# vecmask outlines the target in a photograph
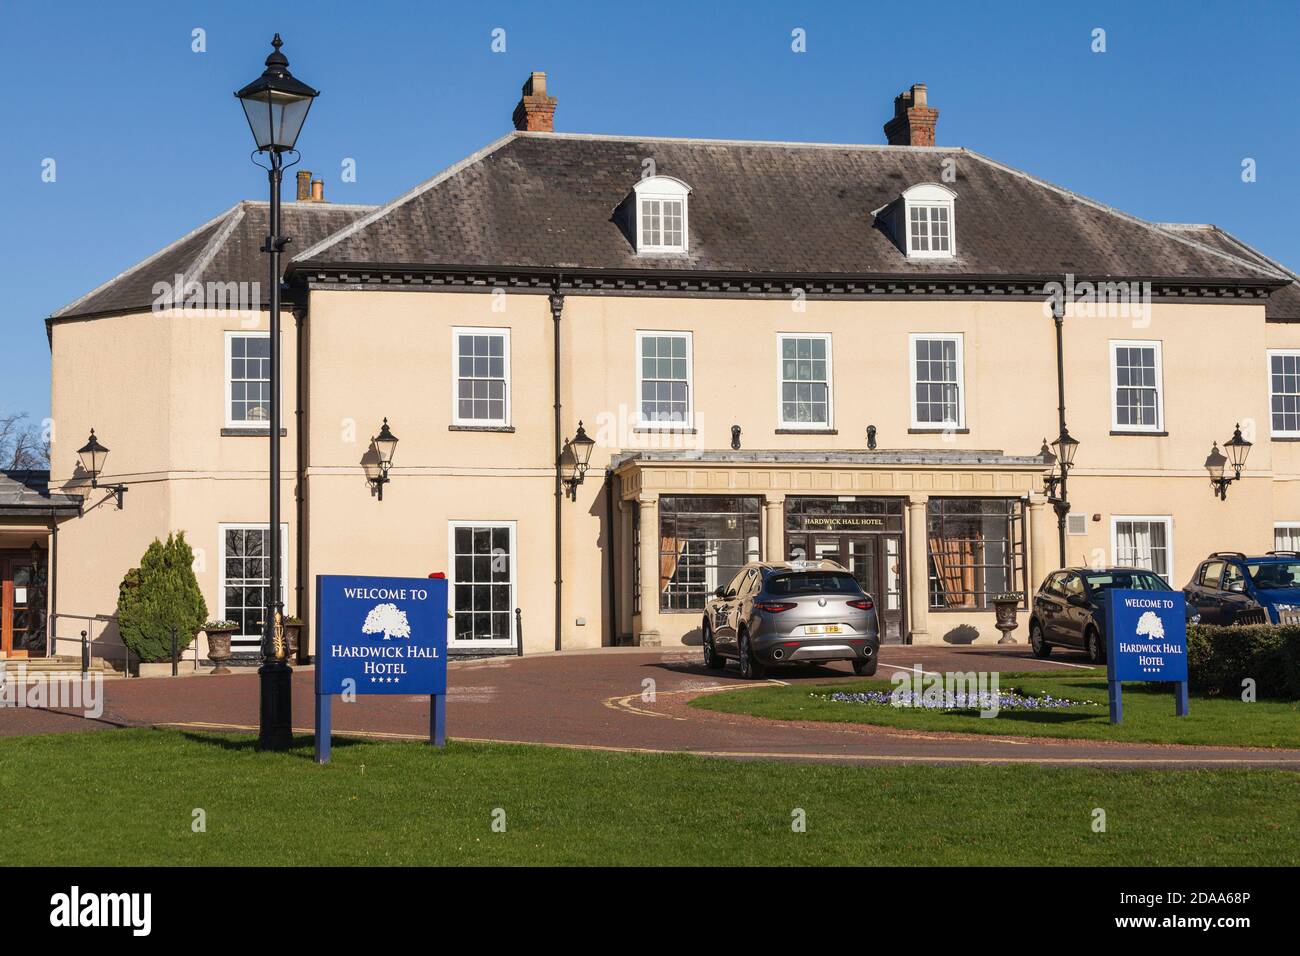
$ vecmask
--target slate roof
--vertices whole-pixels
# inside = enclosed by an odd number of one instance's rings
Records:
[[[932,276],[1154,278],[1256,283],[1285,280],[1274,265],[1198,242],[1027,175],[965,149],[688,140],[514,132],[295,257],[290,268],[356,265],[502,267],[633,271],[692,271],[754,275]],[[873,215],[913,184],[941,181],[945,160],[956,170],[954,215],[956,255],[952,260],[908,260]],[[679,178],[690,186],[689,254],[639,257],[615,214],[641,175],[645,159],[653,159],[657,174]]]
[[[1162,228],[1191,239],[1222,252],[1242,258],[1270,268],[1290,278],[1289,284],[1272,292],[1266,302],[1266,320],[1276,322],[1300,322],[1300,276],[1280,263],[1262,254],[1235,236],[1212,224],[1185,224],[1163,223]]]
[[[0,516],[21,516],[49,514],[52,510],[57,514],[70,515],[79,512],[82,499],[78,496],[55,493],[50,493],[48,489],[49,471],[5,470],[0,472]]]
[[[156,282],[175,283],[175,275],[182,274],[187,282],[259,282],[265,299],[268,267],[266,255],[260,251],[268,231],[268,202],[242,201],[146,259],[52,314],[51,319],[151,309],[156,297],[153,289]],[[282,205],[282,231],[295,239],[289,250],[302,250],[341,229],[376,207],[322,203],[287,202]]]

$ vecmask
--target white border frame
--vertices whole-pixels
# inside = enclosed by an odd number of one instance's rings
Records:
[[[965,406],[966,402],[966,387],[964,373],[964,333],[934,332],[932,333],[910,333],[908,339],[908,392],[909,420],[911,429],[941,431],[966,428]],[[916,394],[917,381],[916,358],[916,343],[921,340],[954,341],[957,347],[958,422],[918,422]]]
[[[908,259],[951,259],[956,257],[955,198],[956,194],[950,189],[935,183],[921,183],[904,190],[902,194],[903,206],[902,210],[903,224],[904,252]],[[911,244],[911,223],[910,210],[914,207],[934,208],[938,207],[947,208],[949,223],[949,251],[922,250],[913,252]]]
[[[1174,530],[1174,520],[1172,515],[1142,515],[1112,514],[1110,520],[1110,553],[1111,565],[1115,567],[1131,567],[1119,564],[1117,554],[1117,523],[1121,521],[1156,522],[1161,522],[1165,524],[1166,528],[1168,565],[1168,576],[1165,580],[1172,588],[1175,571]]]
[[[232,343],[234,338],[257,338],[270,339],[269,331],[226,330],[224,334],[224,362],[223,369],[224,391],[224,405],[222,419],[226,428],[253,428],[269,432],[271,423],[269,419],[264,421],[244,420],[235,420],[231,419],[232,395]],[[283,411],[283,389],[281,395],[281,411]],[[276,373],[272,368],[272,376]]]
[[[230,530],[264,530],[268,528],[268,522],[219,522],[218,527],[218,582],[217,605],[220,610],[219,614],[214,615],[214,619],[226,619],[227,608],[225,604],[226,570],[225,531]],[[281,522],[281,601],[287,606],[289,578],[289,548],[288,522]],[[232,635],[232,650],[245,650],[249,645],[246,635]],[[261,635],[257,635],[253,646],[260,647]],[[300,615],[303,609],[299,608],[294,612]]]
[[[461,648],[516,648],[518,640],[514,610],[517,605],[519,583],[517,569],[519,549],[516,520],[447,519],[447,548],[448,610],[451,615],[455,614],[455,595],[456,581],[455,558],[455,530],[461,527],[509,528],[511,546],[510,561],[510,578],[511,598],[508,610],[510,637],[506,640],[478,639],[471,641],[461,641],[454,638],[454,618],[449,618],[448,639],[448,649]]]
[[[835,430],[833,332],[777,331],[776,364],[776,412],[778,428],[805,431],[829,432]],[[783,342],[789,338],[821,339],[825,342],[826,352],[827,422],[823,424],[810,422],[788,421],[783,418]]]
[[[1266,379],[1267,409],[1270,438],[1293,438],[1300,437],[1300,430],[1274,430],[1272,416],[1272,399],[1274,395],[1272,388],[1272,357],[1277,356],[1292,356],[1300,358],[1300,349],[1274,348],[1266,350]]]
[[[1296,536],[1300,538],[1300,518],[1293,520],[1288,520],[1274,521],[1273,526],[1274,536],[1273,534],[1272,550],[1278,550],[1276,535],[1277,531],[1282,528],[1295,529],[1297,533]]]
[[[475,427],[510,427],[512,420],[512,391],[511,339],[509,327],[478,327],[454,326],[451,331],[451,400],[452,424],[460,426]],[[460,380],[459,367],[459,339],[461,335],[501,335],[504,339],[503,352],[505,377],[504,419],[483,419],[463,418],[459,416],[459,404],[458,385]]]
[[[1163,375],[1163,345],[1161,340],[1113,340],[1109,341],[1109,356],[1110,390],[1109,398],[1111,430],[1125,432],[1158,433],[1165,431],[1165,409]],[[1157,383],[1156,423],[1153,427],[1129,424],[1120,425],[1117,420],[1117,349],[1121,347],[1153,347],[1155,354],[1155,368]]]
[[[693,370],[694,363],[693,350],[693,332],[680,330],[668,330],[636,329],[635,334],[635,391],[632,420],[635,428],[640,429],[663,431],[671,431],[695,428],[695,394]],[[646,337],[669,336],[686,337],[687,385],[687,420],[681,423],[643,420],[642,415],[642,402],[643,366],[642,341]]]
[[[682,181],[670,176],[652,176],[641,180],[633,187],[634,215],[636,226],[636,253],[648,255],[685,254],[689,252],[690,244],[689,219],[689,201],[690,187]],[[644,240],[642,206],[642,200],[677,201],[682,202],[682,245],[649,245]]]

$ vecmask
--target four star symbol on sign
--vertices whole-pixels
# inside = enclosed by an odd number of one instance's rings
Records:
[[[373,676],[369,678],[371,683],[396,683],[400,682],[400,678],[390,676],[388,677],[377,677]]]

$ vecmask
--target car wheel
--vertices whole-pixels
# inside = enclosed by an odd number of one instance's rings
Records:
[[[714,648],[712,630],[706,627],[703,636],[703,647],[704,663],[707,668],[712,669],[721,669],[725,668],[725,659],[718,654]]]
[[[1041,625],[1036,621],[1031,624],[1030,635],[1030,642],[1032,650],[1035,656],[1041,659],[1046,659],[1050,654],[1052,649],[1050,645],[1045,642],[1042,631]]]
[[[1090,628],[1085,635],[1085,647],[1089,661],[1094,664],[1102,664],[1105,660],[1105,653],[1101,644],[1099,632],[1094,628]]]
[[[855,674],[859,676],[872,676],[876,674],[878,665],[874,657],[869,660],[854,660],[852,664]]]
[[[764,675],[766,669],[754,657],[751,650],[747,634],[742,631],[739,641],[739,662],[742,676],[746,679],[761,679]]]

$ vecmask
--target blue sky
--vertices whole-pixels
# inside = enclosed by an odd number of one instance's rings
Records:
[[[295,74],[323,91],[300,140],[304,167],[325,178],[328,200],[382,203],[503,134],[529,70],[548,71],[559,131],[835,142],[881,143],[894,95],[915,81],[928,83],[941,145],[962,145],[1148,219],[1216,223],[1294,268],[1300,266],[1300,191],[1297,187],[1300,3],[1103,3],[661,2],[653,4],[370,2],[103,2],[18,0],[0,5],[0,75],[11,94],[0,107],[0,276],[6,292],[0,320],[0,410],[49,414],[49,354],[43,321],[48,314],[241,199],[265,196],[265,176],[248,161],[252,139],[231,92],[259,74],[272,33],[280,31]],[[807,53],[791,52],[793,29],[806,30]],[[339,179],[344,158],[356,159],[356,183]],[[1242,182],[1242,159],[1256,160],[1257,181]],[[206,31],[206,53],[191,51],[193,29]],[[40,179],[46,157],[57,160],[57,181]],[[1105,29],[1106,53],[1091,52],[1095,28]],[[506,52],[492,52],[492,30],[505,30]]]

